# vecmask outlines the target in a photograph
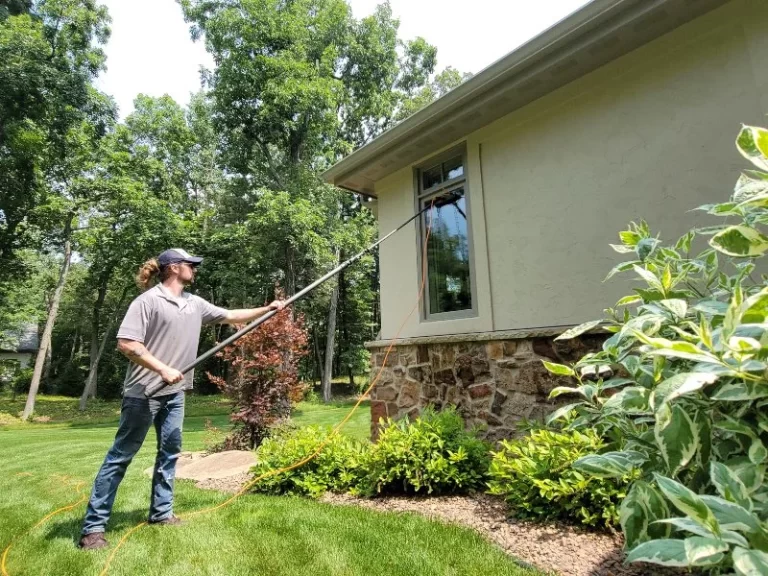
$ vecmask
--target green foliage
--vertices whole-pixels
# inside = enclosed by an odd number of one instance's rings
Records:
[[[319,497],[326,491],[345,492],[367,496],[389,493],[426,493],[430,494],[463,493],[484,488],[490,459],[489,446],[470,431],[466,431],[461,416],[452,409],[437,413],[429,409],[412,422],[407,419],[397,422],[387,420],[376,443],[361,443],[331,432],[330,427],[278,428],[257,450],[258,465],[252,470],[259,475],[301,462],[319,450],[325,441],[329,441],[313,460],[294,469],[266,478],[255,485],[254,490],[277,494],[295,494]]]
[[[293,293],[376,240],[375,220],[362,199],[321,182],[317,174],[342,156],[463,81],[465,76],[450,68],[436,75],[437,50],[422,38],[403,40],[398,37],[399,24],[386,2],[366,18],[355,18],[345,0],[251,0],[244,2],[186,0],[180,3],[195,36],[201,35],[218,66],[202,75],[207,90],[195,95],[186,109],[168,97],[137,96],[132,114],[118,124],[114,101],[94,88],[94,80],[106,63],[102,46],[109,36],[107,10],[92,0],[15,0],[0,7],[0,269],[0,334],[24,322],[42,320],[49,309],[65,246],[75,254],[52,332],[52,361],[43,376],[43,389],[78,395],[87,376],[98,375],[97,394],[103,398],[119,394],[126,361],[112,346],[116,327],[135,292],[133,277],[139,264],[170,246],[181,246],[206,257],[192,291],[224,308],[247,308],[273,298],[276,283]],[[318,379],[326,345],[331,352],[334,376],[364,373],[370,359],[363,343],[376,337],[380,321],[377,305],[378,273],[375,256],[368,255],[339,275],[336,332],[328,335],[331,282],[294,307],[304,317],[313,345],[300,367],[300,376]],[[224,360],[212,357],[198,370],[198,388],[212,390],[203,373],[227,376]],[[207,348],[227,335],[228,327],[206,327],[200,348]],[[45,278],[35,276],[27,255],[34,250],[45,263]]]
[[[477,438],[475,431],[465,431],[463,419],[453,407],[436,413],[432,408],[428,408],[411,423],[407,418],[396,422],[388,419],[380,432],[378,442],[372,446],[365,459],[364,492],[368,494],[397,493],[425,493],[432,494],[459,493],[482,489],[486,483],[490,459],[489,444]]]
[[[616,250],[633,258],[615,267],[608,276],[632,270],[644,285],[606,311],[606,328],[612,334],[599,353],[587,355],[573,367],[546,366],[553,373],[564,374],[570,369],[578,385],[556,389],[552,395],[577,394],[580,400],[558,411],[549,419],[571,430],[594,430],[607,439],[612,456],[598,453],[585,456],[573,463],[576,470],[602,477],[622,477],[630,473],[641,475],[622,504],[620,515],[631,561],[642,561],[671,566],[708,567],[715,571],[730,570],[740,575],[762,573],[768,547],[768,487],[763,484],[768,456],[768,420],[764,414],[768,401],[768,283],[764,275],[757,276],[757,259],[768,252],[768,241],[762,229],[768,221],[768,173],[754,170],[741,175],[729,202],[700,207],[711,215],[736,219],[734,223],[689,231],[673,245],[664,246],[643,221],[622,232]],[[768,168],[768,130],[744,126],[737,139],[738,150],[762,171]],[[607,368],[608,377],[586,380],[584,368]],[[701,252],[694,251],[696,239],[709,236],[709,246]],[[580,331],[576,329],[560,338],[574,337]]]
[[[396,115],[397,120],[402,120],[413,114],[433,101],[443,96],[470,78],[472,73],[462,73],[452,67],[448,67],[435,76],[433,80],[414,93],[407,99],[403,103]]]
[[[656,538],[641,543],[632,549],[628,555],[628,561],[642,561],[668,566],[707,567],[732,568],[738,575],[749,576],[765,573],[768,539],[765,509],[760,501],[754,502],[734,470],[723,464],[712,462],[709,478],[720,496],[697,495],[680,483],[656,474],[656,482],[671,506],[684,516],[656,520],[674,528],[676,539]],[[630,518],[633,513],[631,504],[626,512]]]
[[[394,122],[398,112],[428,84],[436,64],[436,49],[421,38],[406,42],[398,39],[399,21],[393,17],[391,7],[386,3],[377,7],[372,15],[356,20],[345,0],[299,0],[287,3],[274,0],[254,0],[240,4],[237,9],[225,1],[182,0],[181,4],[187,20],[193,24],[193,37],[205,37],[206,46],[217,62],[217,68],[206,75],[213,95],[219,131],[228,135],[226,162],[231,172],[245,175],[256,172],[256,185],[282,190],[296,175],[297,166],[323,158],[332,160],[375,137]],[[453,85],[453,74],[445,73],[436,86]]]
[[[354,492],[360,481],[362,470],[361,463],[365,450],[365,445],[348,437],[332,432],[331,427],[310,426],[294,429],[284,426],[275,430],[270,438],[266,439],[256,451],[258,463],[251,471],[257,476],[296,464],[308,458],[320,450],[318,454],[306,464],[283,473],[270,475],[255,484],[253,490],[270,494],[293,494],[320,498],[326,491],[341,493],[350,491]]]
[[[3,284],[0,289],[4,294],[0,298],[4,304],[0,306],[0,347],[11,347],[17,344],[15,334],[27,323],[39,323],[42,318],[45,307],[46,294],[52,290],[56,280],[52,272],[56,264],[55,259],[44,254],[35,253],[31,250],[21,250],[16,255],[17,268],[24,272],[24,276]]]
[[[254,0],[235,4],[225,1],[184,0],[180,4],[196,38],[203,38],[218,66],[205,74],[213,129],[222,135],[217,159],[228,175],[212,215],[210,231],[195,235],[200,251],[221,263],[210,276],[202,269],[199,284],[203,290],[218,293],[220,302],[267,298],[277,280],[291,293],[329,270],[338,261],[356,254],[376,238],[376,225],[361,199],[319,182],[318,172],[394,124],[404,110],[413,111],[462,80],[457,71],[447,71],[431,80],[436,64],[436,49],[421,38],[405,41],[398,38],[399,23],[386,2],[365,18],[355,19],[346,0],[300,0],[286,3],[275,0]],[[305,315],[314,345],[301,370],[308,377],[320,378],[318,366],[324,365],[326,346],[332,351],[334,374],[358,374],[369,364],[363,343],[376,337],[379,321],[375,302],[378,282],[374,259],[368,256],[340,274],[335,334],[327,335],[332,283],[320,288],[296,308]]]
[[[7,278],[12,271],[18,249],[39,245],[31,226],[31,212],[45,202],[48,195],[61,181],[60,171],[71,146],[71,131],[77,131],[83,123],[91,123],[103,132],[105,118],[110,116],[109,104],[96,94],[90,83],[103,67],[105,58],[101,46],[109,36],[107,11],[93,1],[49,0],[45,2],[13,2],[7,10],[0,9],[0,97],[0,204],[2,211],[0,222],[0,264]]]
[[[30,368],[19,369],[11,381],[11,389],[15,395],[16,394],[26,393],[29,389],[32,378],[33,370]]]
[[[501,450],[494,452],[490,468],[489,493],[504,496],[515,516],[534,519],[563,519],[593,526],[597,525],[610,526],[617,525],[619,520],[618,505],[626,495],[631,473],[619,479],[606,479],[580,472],[572,467],[575,461],[604,447],[602,439],[591,430],[560,432],[540,429],[532,432],[521,439],[501,441]]]

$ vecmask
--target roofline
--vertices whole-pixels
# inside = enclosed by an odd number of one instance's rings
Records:
[[[463,83],[428,105],[422,108],[395,126],[389,129],[365,145],[357,149],[320,175],[326,182],[333,183],[346,173],[350,172],[396,142],[407,138],[412,133],[421,131],[432,119],[456,107],[479,91],[484,92],[487,87],[496,83],[514,69],[523,65],[557,42],[561,42],[574,32],[603,17],[606,13],[624,4],[635,3],[637,0],[593,0],[491,64]]]
[[[517,91],[523,92],[538,82],[537,74],[559,66],[565,70],[566,62],[561,62],[570,50],[589,50],[588,57],[594,64],[594,69],[652,40],[665,32],[640,34],[635,44],[628,44],[611,55],[593,53],[590,48],[611,34],[642,21],[652,20],[670,4],[685,15],[680,18],[672,18],[667,32],[731,0],[642,0],[592,0],[492,64],[454,89],[354,151],[320,175],[326,182],[375,197],[374,181],[363,173],[376,158],[389,155],[396,159],[391,163],[393,171],[413,163],[416,159],[403,159],[409,154],[395,151],[400,148],[407,148],[427,134],[436,132],[449,115],[459,115],[483,101],[487,104],[494,90],[502,92],[512,86]],[[531,99],[507,110],[505,115],[559,87],[554,85],[545,92],[531,90]],[[570,76],[565,71],[562,85],[588,73],[589,69]],[[470,134],[483,124],[466,131]],[[422,156],[434,151],[425,149]]]

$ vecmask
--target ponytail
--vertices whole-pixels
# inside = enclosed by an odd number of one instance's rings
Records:
[[[153,258],[145,262],[140,268],[136,276],[136,284],[143,293],[145,291],[155,284],[160,272],[160,268],[157,260]]]

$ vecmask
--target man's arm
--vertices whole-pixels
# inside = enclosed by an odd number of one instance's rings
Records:
[[[228,310],[226,318],[220,323],[229,324],[240,324],[247,323],[260,317],[272,310],[282,310],[284,306],[284,301],[277,300],[264,307],[248,309],[240,309]]]
[[[161,362],[148,351],[143,343],[134,340],[118,338],[117,349],[133,362],[141,366],[149,369],[161,375],[162,379],[170,384],[174,384],[180,382],[183,378],[183,374],[178,370],[170,367]]]

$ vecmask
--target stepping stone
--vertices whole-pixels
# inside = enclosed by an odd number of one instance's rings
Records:
[[[182,453],[177,461],[175,478],[180,479],[188,479],[197,481],[226,478],[248,472],[256,463],[255,453],[249,451],[232,450],[206,455],[202,453]],[[150,477],[153,475],[153,466],[144,470],[144,474]]]

